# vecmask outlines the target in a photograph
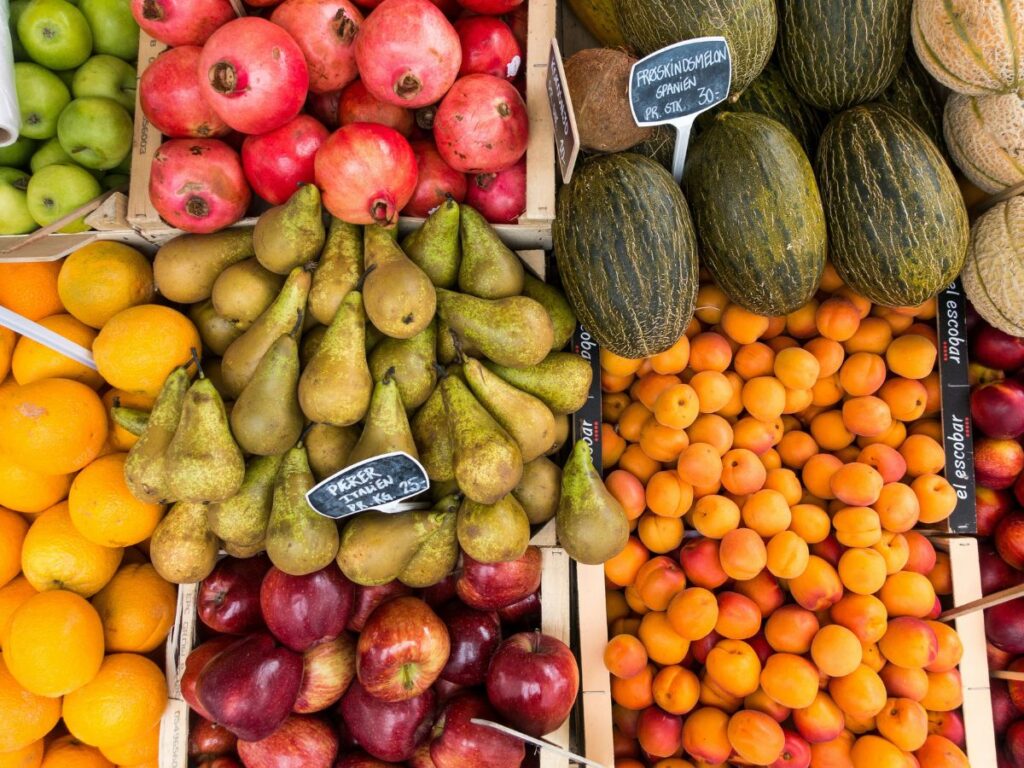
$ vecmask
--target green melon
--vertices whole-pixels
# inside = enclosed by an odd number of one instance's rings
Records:
[[[740,94],[763,70],[773,50],[777,31],[775,0],[615,0],[620,29],[627,44],[642,57],[662,48],[688,39],[709,36],[724,36],[729,44],[734,65],[730,94]]]
[[[858,106],[836,116],[825,130],[818,150],[817,173],[830,239],[830,257],[839,274],[852,288],[874,302],[886,306],[917,305],[935,295],[958,275],[966,257],[969,234],[967,213],[956,181],[935,145],[914,122],[884,104]]]
[[[1024,182],[1024,99],[1015,94],[980,96],[952,95],[946,105],[944,121],[946,144],[955,163],[975,186],[989,193],[998,193]]]
[[[779,29],[778,58],[783,74],[798,97],[817,108],[836,111],[876,98],[887,88],[900,68],[909,40],[909,0],[779,0]]]
[[[613,0],[567,0],[567,3],[583,26],[605,47],[619,47],[624,46],[625,42],[619,29]]]
[[[694,231],[686,200],[669,172],[648,158],[630,153],[593,157],[577,168],[570,183],[559,189],[553,232],[554,251],[563,286],[580,323],[602,347],[627,358],[644,358],[668,349],[682,336],[693,315],[698,281],[698,269]]]
[[[969,252],[963,275],[964,288],[974,307],[989,324],[1013,336],[1024,337],[1024,296],[1021,289],[1024,285],[1024,197],[1018,196],[997,204],[976,220],[972,228]]]
[[[903,63],[894,80],[879,99],[911,119],[928,135],[941,151],[945,150],[943,135],[943,115],[944,95],[941,88],[928,74],[912,51],[908,50]]]

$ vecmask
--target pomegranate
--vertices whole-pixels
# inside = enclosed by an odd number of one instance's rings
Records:
[[[337,120],[339,125],[343,126],[351,123],[362,122],[376,123],[392,127],[408,139],[412,132],[414,124],[414,115],[413,111],[378,99],[370,94],[362,80],[357,80],[344,89],[339,100]]]
[[[522,62],[522,52],[511,29],[502,20],[488,16],[474,16],[455,21],[455,28],[461,41],[462,61],[459,76],[478,73],[492,75],[509,80],[514,80],[520,70]]]
[[[319,94],[310,93],[307,99],[306,111],[327,127],[332,130],[338,127],[338,109],[341,93],[341,89]]]
[[[458,34],[439,8],[428,0],[384,0],[366,19],[356,40],[355,53],[360,74],[369,92],[382,101],[414,109],[440,100],[455,81],[461,62],[461,49]]]
[[[434,134],[438,150],[447,163],[455,169],[467,173],[483,173],[496,172],[510,167],[523,156],[527,148],[529,123],[525,104],[515,87],[506,81],[491,75],[473,74],[459,79],[452,87],[438,109],[434,122]]]
[[[456,0],[431,0],[435,5],[439,7],[446,16],[452,17],[462,11],[461,7]],[[383,0],[356,0],[357,4],[364,8],[373,9],[380,5]]]
[[[236,14],[228,0],[131,0],[131,12],[138,25],[152,37],[170,46],[192,45],[201,46],[217,28],[235,18]]]
[[[482,173],[470,177],[466,197],[466,203],[474,208],[489,221],[493,223],[515,223],[526,208],[526,162],[524,158],[506,170],[494,173]]]
[[[186,45],[166,50],[153,61],[141,76],[139,84],[139,102],[144,113],[151,123],[163,134],[169,137],[216,137],[228,134],[231,130],[209,106],[202,97],[198,77],[198,62],[201,50],[199,46]]]
[[[270,15],[270,20],[282,27],[291,34],[303,52],[309,72],[309,90],[314,93],[324,93],[342,88],[358,77],[354,51],[354,41],[363,19],[362,13],[348,0],[287,0]]]
[[[288,122],[299,113],[307,97],[309,75],[302,51],[287,31],[267,20],[256,17],[246,17],[233,20],[216,31],[204,45],[199,62],[199,75],[203,96],[224,122],[238,131],[251,134],[266,133]]]
[[[241,157],[245,175],[254,192],[260,197],[275,205],[285,202],[301,184],[314,183],[314,159],[317,152],[328,136],[328,130],[314,118],[308,115],[300,115],[272,132],[246,138],[242,146]]]
[[[323,192],[324,205],[332,215],[346,222],[354,224],[378,223],[384,225],[392,224],[411,197],[416,186],[417,170],[415,155],[407,140],[393,128],[373,123],[352,123],[331,134],[317,153],[315,160],[315,181]]]
[[[459,4],[465,9],[478,14],[499,15],[509,13],[518,7],[522,5],[524,0],[458,0]]]
[[[446,165],[430,139],[422,139],[411,142],[418,168],[418,180],[412,197],[402,211],[403,215],[422,217],[427,216],[449,196],[461,203],[466,196],[467,186],[466,176]]]
[[[218,231],[241,219],[250,203],[251,195],[238,154],[225,143],[215,139],[170,139],[157,150],[154,157],[149,185],[150,198],[161,217],[174,227],[193,233],[208,233]]]
[[[505,18],[522,50],[527,50],[528,24],[528,5],[522,4],[513,9]]]

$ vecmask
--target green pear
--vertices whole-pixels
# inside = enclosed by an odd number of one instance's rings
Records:
[[[292,334],[281,335],[271,346],[258,365],[252,378],[234,403],[230,418],[232,431],[240,447],[249,454],[268,456],[283,454],[299,440],[305,421],[298,399],[299,363],[298,345],[294,337],[297,327]]]
[[[526,513],[513,495],[509,494],[492,504],[481,504],[467,497],[463,499],[458,511],[457,526],[458,541],[463,551],[478,562],[491,563],[512,561],[522,556],[529,544],[530,526]]]
[[[551,320],[554,332],[551,350],[556,351],[563,349],[570,340],[577,326],[577,318],[568,301],[559,289],[526,273],[524,280],[523,294],[543,305]]]
[[[485,363],[488,368],[509,383],[541,400],[556,414],[574,413],[582,407],[588,399],[593,376],[592,364],[578,355],[567,352],[552,352],[538,364],[527,367],[514,367],[491,362]]]
[[[204,347],[215,355],[223,355],[229,346],[243,334],[245,329],[236,323],[217,314],[211,300],[207,299],[190,307],[188,314],[200,334]]]
[[[211,573],[217,561],[218,540],[208,525],[205,504],[189,502],[179,502],[173,505],[154,530],[150,540],[149,553],[150,560],[157,573],[165,580],[177,584],[189,584],[201,581]]]
[[[408,339],[384,338],[369,355],[369,364],[371,373],[375,381],[379,380],[392,368],[406,411],[413,411],[424,403],[436,386],[437,374],[435,367],[436,333],[436,323],[432,322],[420,333]]]
[[[215,280],[225,269],[233,264],[254,256],[253,229],[248,227],[226,229],[212,234],[183,234],[172,239],[158,249],[153,262],[154,280],[160,293],[170,301],[183,304],[189,304],[206,300],[210,297]]]
[[[429,215],[422,226],[408,235],[402,242],[402,247],[409,259],[426,273],[436,288],[451,288],[455,286],[458,278],[461,255],[460,240],[460,205],[449,196],[434,212]]]
[[[378,586],[395,580],[414,559],[423,545],[441,525],[443,515],[426,512],[411,512],[388,514],[377,511],[367,511],[350,518],[343,531],[337,557],[338,566],[346,577],[357,584],[364,586]]]
[[[413,588],[425,588],[439,583],[455,570],[460,552],[457,534],[457,511],[459,507],[459,500],[457,496],[448,496],[434,506],[432,514],[439,522],[437,529],[427,537],[398,577],[401,582]]]
[[[546,310],[537,302],[521,295],[495,300],[482,299],[438,288],[437,293],[438,311],[442,320],[447,324],[465,349],[470,345],[492,361],[506,366],[530,366],[541,362],[550,350],[553,338],[553,328]]]
[[[483,299],[498,299],[520,295],[523,290],[525,272],[520,258],[503,243],[491,225],[472,206],[460,205],[460,233],[462,257],[458,275],[458,286],[460,291]]]
[[[309,312],[320,324],[329,325],[335,316],[343,298],[358,285],[363,272],[363,228],[332,217],[319,263],[314,273],[309,299]]]
[[[274,456],[258,456],[249,460],[242,485],[237,493],[224,501],[213,503],[207,506],[207,519],[212,532],[226,543],[239,547],[250,547],[263,544],[271,511],[275,480],[283,460],[283,454]]]
[[[303,333],[299,349],[301,369],[305,369],[313,358],[318,350],[327,330],[327,326],[318,324],[307,331]]]
[[[267,309],[279,293],[284,281],[284,277],[266,270],[254,257],[231,265],[218,276],[212,288],[211,299],[215,312],[221,317],[231,321],[244,331]]]
[[[363,287],[365,310],[368,318],[383,333],[394,338],[410,338],[424,330],[434,317],[436,308],[436,295],[434,286],[425,272],[408,258],[387,230],[377,225],[367,225],[364,229],[364,256],[366,272]]]
[[[555,419],[555,441],[552,447],[545,455],[552,456],[559,452],[568,440],[571,429],[571,418],[566,414],[556,414]]]
[[[305,439],[310,465],[315,478],[319,482],[339,472],[349,464],[349,456],[359,437],[359,431],[353,426],[338,427],[326,424],[313,424],[307,432]]]
[[[593,464],[589,447],[585,440],[578,440],[562,473],[561,495],[556,515],[557,536],[560,544],[573,559],[586,564],[601,564],[620,553],[626,546],[629,535],[629,522],[621,505],[607,490]]]
[[[325,242],[325,230],[323,224],[320,191],[314,184],[304,184],[283,204],[271,208],[259,216],[253,234],[253,242],[256,258],[266,269],[277,274],[286,275],[293,269],[316,260]]]
[[[446,412],[441,387],[437,386],[413,417],[410,423],[412,434],[419,453],[419,459],[431,481],[435,483],[454,480],[453,448],[452,437]]]
[[[390,371],[375,385],[360,437],[347,459],[351,465],[376,456],[394,452],[404,452],[418,460],[418,453],[393,372]]]
[[[139,439],[129,450],[124,469],[126,485],[134,496],[143,502],[154,503],[172,499],[167,483],[166,468],[166,455],[180,420],[186,395],[188,391],[190,378],[186,367],[177,367],[168,375],[149,415],[146,426]]]
[[[562,470],[558,465],[544,455],[524,465],[523,478],[512,493],[521,504],[529,519],[531,525],[543,524],[555,516],[560,498]]]

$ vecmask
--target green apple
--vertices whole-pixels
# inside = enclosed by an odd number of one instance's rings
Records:
[[[105,170],[115,168],[131,151],[133,135],[132,119],[126,110],[113,99],[99,97],[76,98],[63,110],[58,121],[58,138],[65,151],[80,165],[86,168]]]
[[[92,31],[94,52],[113,55],[125,60],[133,60],[137,59],[140,30],[132,15],[130,0],[80,0],[78,7],[86,19]]]
[[[70,90],[73,84],[75,74],[78,69],[73,69],[69,70],[54,70],[53,72],[66,86]]]
[[[76,99],[91,96],[111,98],[130,111],[134,111],[137,79],[135,68],[121,59],[111,55],[101,54],[90,58],[75,71],[72,87],[72,94]]]
[[[21,116],[21,134],[32,139],[47,139],[56,135],[58,119],[61,113],[71,100],[69,90],[55,74],[37,64],[29,62],[19,62],[14,65],[15,84]]]
[[[55,164],[75,164],[74,160],[67,153],[60,144],[58,139],[54,137],[42,144],[31,157],[29,167],[32,173],[36,173],[44,167]]]
[[[32,0],[11,0],[9,8],[9,26],[12,43],[13,55],[15,61],[26,61],[30,60],[27,52],[21,42],[17,32],[17,26],[18,20],[24,10]]]
[[[104,176],[100,181],[105,190],[112,190],[128,184],[129,180],[129,176],[127,174],[115,173],[111,173]]]
[[[25,234],[37,228],[37,224],[29,212],[26,191],[30,177],[27,173],[16,168],[0,167],[0,235],[14,235]]]
[[[102,191],[99,182],[84,169],[73,165],[56,164],[45,167],[31,177],[27,189],[28,208],[33,218],[39,225],[44,226],[63,217],[98,196]],[[82,218],[78,218],[58,231],[63,232],[79,232],[88,229]]]
[[[85,17],[78,8],[65,0],[33,0],[22,13],[18,21],[17,29],[20,41],[31,58],[37,63],[53,70],[64,70],[76,68],[90,56],[93,43],[91,30]]]
[[[0,166],[19,167],[27,167],[30,158],[34,152],[37,145],[36,141],[24,136],[21,136],[12,144],[5,147],[0,147]]]

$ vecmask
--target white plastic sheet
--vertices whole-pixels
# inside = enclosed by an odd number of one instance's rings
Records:
[[[13,68],[13,51],[9,28],[9,4],[7,0],[0,0],[0,147],[8,146],[18,139],[20,124],[20,112],[18,106],[14,83]]]

